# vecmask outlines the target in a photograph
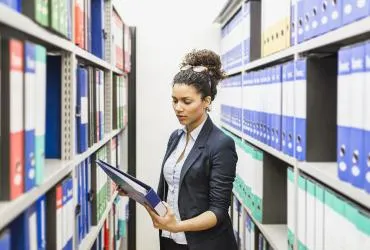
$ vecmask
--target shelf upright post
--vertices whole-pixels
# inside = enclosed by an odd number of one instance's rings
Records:
[[[75,108],[76,99],[75,95],[76,91],[76,76],[75,71],[76,73],[77,60],[74,53],[66,52],[62,52],[62,85],[61,87],[62,91],[61,95],[62,102],[61,109],[62,117],[61,139],[62,143],[61,148],[62,148],[61,157],[62,160],[72,160],[75,154]]]

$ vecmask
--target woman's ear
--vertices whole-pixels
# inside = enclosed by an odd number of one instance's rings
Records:
[[[204,101],[205,105],[205,108],[208,112],[210,109],[211,101],[211,97],[210,96],[206,96],[208,97],[205,97],[203,101]]]

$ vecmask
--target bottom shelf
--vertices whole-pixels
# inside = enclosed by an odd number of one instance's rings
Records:
[[[112,208],[114,201],[118,194],[119,193],[115,192],[112,197],[112,198],[109,202],[105,211],[102,216],[102,217],[99,222],[98,225],[92,227],[88,235],[83,239],[81,243],[77,249],[91,249],[94,243],[97,238],[99,233],[103,226],[105,221],[109,214],[109,212]]]
[[[239,200],[243,207],[248,213],[249,215],[252,219],[254,223],[265,237],[266,239],[273,248],[273,249],[278,250],[287,250],[288,248],[288,229],[286,224],[262,224],[260,223],[251,216],[251,212],[249,208],[245,206],[237,193],[233,192],[233,195]]]

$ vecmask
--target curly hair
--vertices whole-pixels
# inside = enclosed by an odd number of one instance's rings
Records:
[[[194,71],[190,68],[186,70],[180,70],[174,77],[173,81],[173,85],[178,84],[184,84],[194,86],[202,96],[203,99],[207,96],[210,96],[212,101],[214,100],[217,94],[217,86],[220,81],[225,78],[225,73],[222,69],[222,65],[221,63],[220,56],[214,52],[206,49],[200,50],[194,50],[187,54],[185,56],[179,68],[181,68],[187,65],[194,66],[204,66],[209,70],[202,72],[198,72]]]

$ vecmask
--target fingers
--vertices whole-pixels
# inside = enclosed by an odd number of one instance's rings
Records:
[[[127,196],[127,194],[119,185],[118,187],[117,185],[116,190],[120,196]]]

